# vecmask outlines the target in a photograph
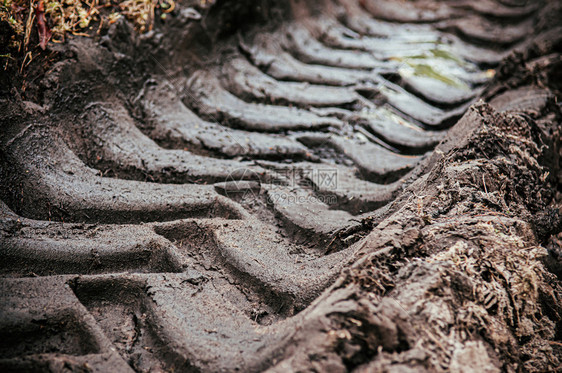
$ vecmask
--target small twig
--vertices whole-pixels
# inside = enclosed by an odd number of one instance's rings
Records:
[[[423,328],[424,331],[429,338],[446,354],[449,355],[449,353],[447,350],[439,340],[431,333],[425,328]]]
[[[155,8],[157,1],[158,0],[152,0],[150,4],[149,14],[148,17],[149,17],[148,22],[148,31],[152,31],[153,29],[155,14]]]
[[[30,0],[29,11],[28,20],[27,18],[25,29],[24,43],[23,44],[24,52],[27,51],[27,47],[29,43],[31,33],[31,29],[33,24],[34,14],[33,0]],[[23,63],[22,66],[23,68]]]
[[[98,28],[96,32],[96,35],[99,35],[100,34],[104,24],[105,19],[103,17],[100,19],[100,23]]]
[[[86,17],[89,17],[94,9],[95,10],[97,11],[97,7],[95,6],[97,2],[97,0],[92,0],[90,4],[89,5],[89,9],[86,15]]]
[[[30,64],[33,58],[33,56],[31,52],[32,51],[30,51],[26,53],[22,62],[22,64],[20,70],[20,74],[22,74],[24,67]],[[27,65],[25,63],[28,58],[29,56],[29,63],[28,61]]]

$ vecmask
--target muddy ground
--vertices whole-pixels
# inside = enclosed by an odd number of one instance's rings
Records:
[[[154,31],[140,35],[123,19],[93,38],[78,37],[49,47],[50,60],[30,65],[25,77],[12,70],[2,77],[0,152],[0,365],[3,371],[231,371],[546,372],[562,370],[562,173],[560,167],[562,60],[561,4],[556,1],[336,1],[182,1],[165,20],[157,18]],[[325,182],[328,175],[336,175],[337,183]]]

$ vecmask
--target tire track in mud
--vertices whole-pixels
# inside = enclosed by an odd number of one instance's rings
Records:
[[[372,226],[371,218],[417,176],[416,165],[428,155],[481,92],[494,66],[516,45],[524,44],[536,8],[469,2],[411,3],[406,12],[401,1],[341,1],[326,8],[321,16],[299,16],[272,30],[256,28],[220,44],[214,62],[171,81],[153,77],[127,102],[118,97],[92,98],[73,124],[25,123],[2,142],[2,178],[9,184],[1,204],[4,299],[11,307],[1,328],[8,342],[0,349],[1,365],[14,368],[74,366],[103,370],[258,371],[274,365],[279,347],[301,321],[298,314],[329,286],[346,265]],[[41,324],[42,339],[30,343],[30,334]]]

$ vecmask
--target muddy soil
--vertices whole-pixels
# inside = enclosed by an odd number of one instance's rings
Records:
[[[154,31],[140,35],[122,19],[94,38],[77,37],[48,47],[55,58],[48,64],[33,65],[25,78],[14,73],[3,76],[0,116],[0,363],[1,371],[181,371],[226,372],[234,371],[543,372],[562,369],[562,208],[561,136],[562,6],[556,1],[399,1],[395,0],[225,1],[182,1],[165,19],[157,18]]]

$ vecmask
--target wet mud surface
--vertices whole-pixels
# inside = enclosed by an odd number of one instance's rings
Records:
[[[221,372],[240,371],[536,372],[557,371],[562,365],[562,183],[560,168],[561,6],[557,1],[441,1],[351,0],[292,1],[183,2],[148,34],[140,35],[123,19],[98,38],[76,38],[52,47],[60,57],[23,92],[14,87],[4,89],[0,112],[0,366],[3,371]]]

